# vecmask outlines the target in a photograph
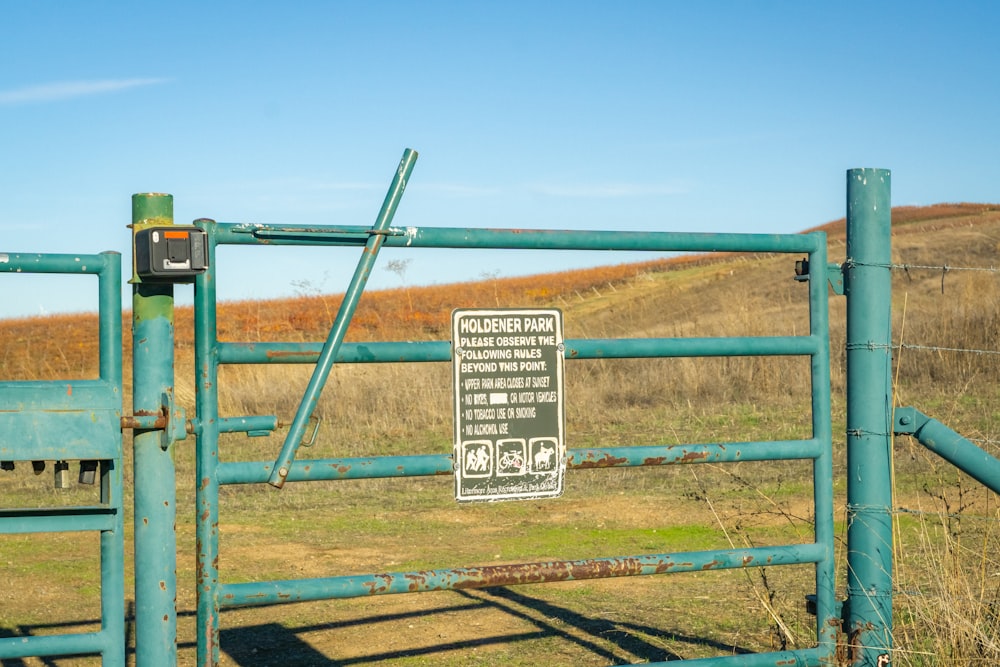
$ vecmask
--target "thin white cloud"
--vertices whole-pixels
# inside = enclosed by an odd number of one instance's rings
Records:
[[[583,198],[614,198],[648,196],[664,196],[684,194],[690,192],[690,187],[678,184],[641,184],[619,183],[606,183],[604,184],[588,184],[566,185],[536,184],[529,186],[531,191],[545,196]]]
[[[67,100],[82,97],[115,92],[127,89],[163,83],[169,80],[165,78],[132,78],[124,79],[58,82],[24,87],[0,92],[0,106],[6,106]]]
[[[385,184],[381,184],[360,182],[321,182],[317,183],[304,183],[303,188],[309,190],[332,191],[368,191],[385,188]]]
[[[467,197],[494,196],[500,193],[500,189],[493,187],[488,187],[455,183],[424,183],[414,182],[411,188],[443,195],[457,197]]]

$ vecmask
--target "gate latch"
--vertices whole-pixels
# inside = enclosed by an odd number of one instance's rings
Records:
[[[208,265],[207,233],[196,226],[168,226],[148,227],[134,232],[134,252],[136,275],[145,281],[158,282],[191,282],[195,276],[205,271]]]
[[[172,397],[167,393],[161,393],[161,406],[159,414],[150,414],[123,416],[121,422],[121,429],[161,430],[161,447],[165,452],[172,443],[185,440],[192,427],[186,419],[186,413],[184,409],[173,404]]]
[[[844,295],[844,284],[843,269],[841,265],[834,263],[827,265],[827,280],[833,292],[838,295]],[[805,282],[809,280],[810,274],[810,263],[808,259],[803,259],[795,261],[795,273],[794,280],[801,282]]]

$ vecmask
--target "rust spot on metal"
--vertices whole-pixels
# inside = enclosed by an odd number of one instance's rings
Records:
[[[376,575],[374,580],[369,582],[365,582],[365,586],[368,590],[368,595],[374,595],[388,591],[391,585],[392,579],[391,575],[384,574],[382,575]]]
[[[695,461],[699,460],[703,460],[708,458],[708,454],[707,450],[702,452],[688,452],[683,455],[680,460],[682,463]]]
[[[742,560],[743,565],[746,566],[754,560],[752,556],[744,556]]]
[[[624,557],[614,559],[501,565],[462,569],[460,572],[461,578],[451,583],[450,588],[456,589],[478,588],[559,581],[604,578],[637,575],[649,572],[650,565],[637,558]],[[410,589],[415,590],[427,585],[423,575],[417,574],[410,577]],[[656,565],[652,569],[656,572],[666,571],[674,567],[674,563],[667,561]]]
[[[657,466],[662,465],[667,462],[667,457],[651,457],[643,460],[642,466]]]
[[[159,580],[159,586],[161,590],[166,591],[166,585],[165,581],[161,580],[160,582]]]
[[[585,469],[613,467],[619,465],[623,465],[628,463],[628,459],[624,457],[614,457],[609,454],[606,454],[599,458],[587,459],[569,466],[572,468]]]
[[[702,566],[702,570],[708,570],[713,569],[723,564],[719,560],[714,560],[709,562]]]
[[[427,581],[427,576],[422,573],[415,573],[405,576],[409,581],[408,590],[412,592],[420,590],[420,588],[426,585]]]
[[[265,356],[270,359],[287,358],[308,358],[316,356],[316,352],[296,351],[267,350]]]
[[[672,562],[669,561],[658,564],[654,570],[655,574],[660,574],[665,573],[670,571],[674,568],[676,564]]]

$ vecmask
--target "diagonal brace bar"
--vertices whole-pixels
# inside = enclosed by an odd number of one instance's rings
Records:
[[[321,352],[315,368],[268,481],[277,488],[282,488],[324,386],[336,357],[385,237],[381,232],[387,229],[390,225],[416,160],[417,152],[406,148],[403,155],[366,244],[353,277],[339,309],[327,340]]]
[[[974,443],[940,422],[911,407],[901,407],[894,410],[894,433],[911,435],[921,444],[995,492],[1000,494],[1000,460],[983,450]]]

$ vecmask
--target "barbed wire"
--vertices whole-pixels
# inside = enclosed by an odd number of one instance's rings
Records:
[[[945,294],[945,277],[949,272],[958,271],[1000,273],[1000,268],[992,266],[988,267],[952,266],[946,264],[940,265],[932,265],[901,263],[882,263],[860,262],[848,257],[844,263],[844,267],[851,268],[860,266],[880,268],[885,268],[891,270],[902,270],[909,280],[913,280],[909,269],[920,270],[929,270],[941,273],[941,293]]]
[[[951,352],[960,353],[968,353],[986,355],[1000,355],[1000,350],[994,350],[970,348],[962,348],[938,346],[932,346],[899,342],[888,344],[875,343],[870,341],[861,343],[852,343],[844,345],[846,350],[856,350],[860,349],[869,350],[882,350],[891,351],[901,349],[923,351]]]
[[[900,349],[928,351],[966,353],[984,355],[1000,355],[1000,351],[996,350],[991,350],[968,348],[960,348],[937,346],[931,346],[915,344],[901,343],[897,343],[892,346],[893,349]]]
[[[852,258],[846,258],[844,265],[849,268],[860,266],[907,271],[912,270],[927,270],[947,272],[954,271],[963,271],[1000,273],[1000,267],[996,267],[992,266],[988,267],[954,266],[946,264],[938,265],[929,265],[905,263],[884,263],[862,262],[857,261]]]
[[[952,513],[939,511],[923,510],[917,510],[904,507],[897,507],[890,510],[892,514],[918,516],[929,516],[935,518],[942,519],[969,520],[1000,523],[1000,517],[974,514],[960,513]]]

